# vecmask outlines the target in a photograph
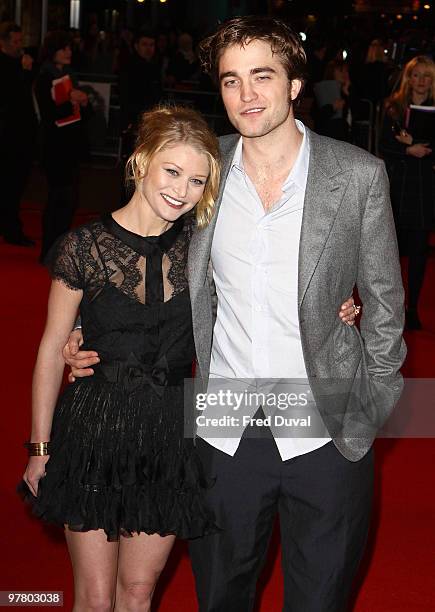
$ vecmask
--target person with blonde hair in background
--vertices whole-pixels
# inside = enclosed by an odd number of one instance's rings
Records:
[[[407,125],[411,105],[426,107],[435,105],[435,62],[427,56],[417,56],[408,62],[404,67],[398,89],[386,102],[380,145],[380,150],[385,159],[386,165],[390,180],[391,196],[400,250],[409,257],[408,274],[408,289],[406,319],[407,329],[418,330],[422,327],[418,312],[419,298],[424,279],[429,247],[429,232],[435,228],[434,152],[435,142],[434,121],[429,125],[427,133],[420,135],[412,132],[412,128]]]
[[[373,39],[368,46],[365,61],[360,70],[353,80],[355,93],[358,98],[367,99],[372,103],[373,107],[372,111],[374,115],[378,105],[382,102],[389,92],[389,79],[393,70],[393,66],[388,57],[388,55],[385,51],[385,47],[381,39]]]

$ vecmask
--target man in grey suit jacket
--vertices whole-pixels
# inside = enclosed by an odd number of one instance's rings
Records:
[[[403,383],[399,371],[406,354],[403,339],[403,291],[384,163],[355,146],[316,135],[294,119],[293,105],[302,91],[306,58],[298,36],[283,23],[270,18],[242,17],[226,22],[200,46],[203,65],[218,81],[227,113],[239,134],[222,138],[223,174],[214,217],[208,228],[195,232],[189,253],[189,278],[199,375],[204,385],[230,379],[306,378],[325,429],[321,435],[304,439],[274,436],[268,431],[258,438],[242,433],[225,436],[200,433],[196,443],[209,477],[216,481],[207,494],[223,532],[192,541],[190,549],[201,611],[249,611],[254,605],[255,589],[276,514],[280,517],[286,611],[311,612],[343,610],[364,546],[369,523],[373,470],[371,445],[379,427],[385,422],[400,394]],[[338,306],[356,285],[364,306],[360,329],[341,325],[335,314]],[[217,294],[217,313],[213,314],[212,280]]]

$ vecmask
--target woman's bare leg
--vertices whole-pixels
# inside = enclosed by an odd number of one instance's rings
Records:
[[[127,537],[121,537],[119,551],[115,611],[120,612],[148,612],[150,609],[152,596],[158,579],[165,565],[175,540],[175,536],[161,536],[157,534],[149,535],[142,533]]]
[[[119,542],[108,542],[105,532],[101,530],[82,532],[73,532],[66,527],[65,532],[74,575],[74,603],[73,612],[112,612],[114,604],[117,568],[118,562]]]

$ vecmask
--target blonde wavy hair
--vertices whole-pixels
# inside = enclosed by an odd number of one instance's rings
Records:
[[[432,86],[429,101],[434,102],[435,100],[435,62],[430,58],[423,55],[415,57],[406,64],[403,71],[398,90],[387,100],[386,105],[387,112],[396,118],[404,113],[407,106],[412,103],[411,76],[414,69],[418,66],[424,66],[427,71],[432,76]]]
[[[146,176],[152,157],[164,149],[173,147],[180,144],[187,144],[191,146],[197,151],[206,155],[209,165],[209,175],[206,182],[203,195],[195,208],[196,221],[199,228],[203,228],[207,226],[213,215],[215,202],[218,193],[220,178],[220,154],[218,141],[216,136],[199,113],[189,108],[178,106],[159,106],[142,114],[138,129],[135,150],[128,160],[126,166],[126,182],[134,181],[136,188]]]
[[[380,62],[385,63],[387,60],[384,50],[384,46],[380,39],[373,39],[370,43],[368,47],[366,56],[365,61],[366,65],[368,63]]]

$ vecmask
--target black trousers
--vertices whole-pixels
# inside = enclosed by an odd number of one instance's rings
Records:
[[[217,479],[206,495],[222,532],[190,541],[190,551],[200,612],[247,612],[253,610],[257,579],[263,565],[275,518],[279,513],[282,551],[282,567],[284,578],[284,611],[289,612],[331,612],[345,609],[354,576],[363,552],[369,527],[373,484],[373,450],[356,463],[346,460],[331,442],[317,450],[283,462],[272,436],[259,439],[243,438],[233,458],[200,439],[196,442],[208,477]]]

